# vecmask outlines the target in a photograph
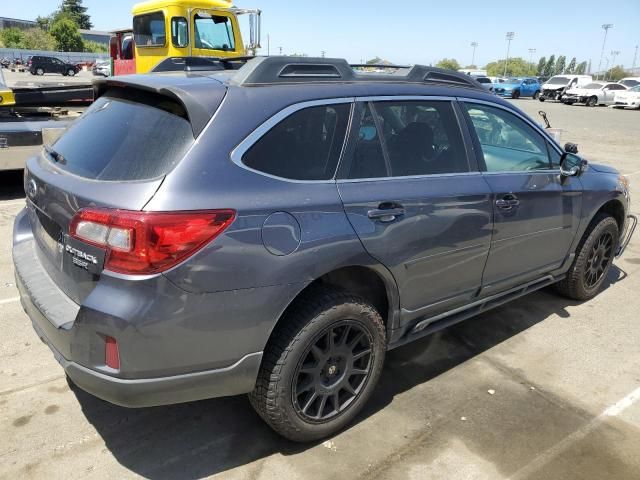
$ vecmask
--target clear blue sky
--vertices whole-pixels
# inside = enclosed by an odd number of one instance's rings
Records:
[[[285,53],[305,53],[314,56],[325,50],[327,56],[344,57],[353,62],[378,56],[399,63],[434,63],[442,57],[454,57],[463,65],[470,64],[472,54],[471,41],[480,43],[476,51],[476,64],[481,65],[506,55],[505,32],[512,31],[517,33],[511,45],[511,55],[529,59],[529,48],[535,48],[534,60],[554,53],[593,62],[593,69],[597,69],[603,38],[602,23],[611,23],[616,26],[608,34],[605,56],[609,56],[612,49],[621,51],[615,63],[631,67],[635,45],[640,44],[640,0],[618,0],[611,2],[604,0],[517,0],[496,2],[480,0],[407,0],[400,2],[389,1],[333,0],[315,1],[237,0],[238,7],[256,7],[263,10],[263,53],[266,53],[267,33],[271,39],[271,54],[277,53],[281,45]],[[107,30],[131,25],[130,9],[136,0],[84,0],[96,29]],[[60,0],[2,0],[0,16],[33,19],[38,15],[46,15],[58,6]],[[640,53],[636,65],[640,65]]]

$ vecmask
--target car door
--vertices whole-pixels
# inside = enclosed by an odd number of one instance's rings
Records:
[[[530,96],[531,94],[531,89],[530,80],[526,79],[522,81],[521,86],[521,96]]]
[[[469,101],[465,101],[464,105],[474,140],[477,146],[478,158],[483,174],[493,193],[494,229],[490,251],[483,276],[483,294],[490,294],[540,277],[560,267],[568,259],[569,249],[578,227],[582,196],[581,181],[576,177],[562,178],[559,173],[560,151],[529,120],[505,106]]]
[[[358,102],[348,148],[341,164],[337,184],[347,216],[367,252],[391,271],[397,283],[404,321],[437,313],[450,307],[468,302],[478,291],[489,247],[492,227],[491,192],[468,153],[460,125],[461,117],[451,100],[422,98],[385,98]]]
[[[605,91],[606,95],[603,103],[610,104],[614,103],[616,93],[627,89],[624,86],[616,83],[610,83],[605,86],[604,93]]]

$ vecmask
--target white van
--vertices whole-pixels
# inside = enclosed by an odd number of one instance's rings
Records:
[[[546,100],[560,100],[565,91],[571,88],[578,88],[593,82],[592,75],[587,75],[562,74],[551,77],[549,80],[542,85],[542,92],[538,99],[542,102]]]

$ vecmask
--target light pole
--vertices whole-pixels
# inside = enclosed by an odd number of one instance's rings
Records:
[[[602,28],[603,28],[605,32],[602,47],[600,59],[598,67],[598,73],[600,73],[603,59],[606,42],[608,31],[609,29],[614,27],[614,25],[612,24],[602,24]]]
[[[279,49],[279,55],[282,56],[283,52],[283,47],[282,46],[278,47]]]
[[[638,45],[635,46],[634,60],[633,58],[632,68],[632,72],[635,73],[634,71],[635,69],[638,52]]]
[[[507,49],[507,53],[505,62],[504,75],[502,76],[506,77],[507,75],[507,67],[509,58],[510,44],[513,39],[515,35],[515,32],[508,32],[506,33],[506,37],[508,44]]]
[[[536,51],[536,49],[534,48],[529,48],[528,50],[530,54],[530,62],[528,63],[533,63],[533,55]]]
[[[324,58],[325,58],[326,52],[327,51],[323,50],[321,52],[321,57]]]
[[[621,53],[619,50],[612,50],[611,53],[612,60],[611,61],[611,68],[613,68],[616,66],[615,61],[616,57]]]
[[[471,65],[474,66],[475,64],[475,54],[478,43],[474,41],[470,44],[473,49],[472,54],[472,60]]]
[[[267,56],[270,56],[270,36],[268,33],[267,38]]]

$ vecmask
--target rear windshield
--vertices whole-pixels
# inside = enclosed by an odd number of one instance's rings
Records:
[[[116,181],[152,179],[167,174],[184,155],[194,140],[193,132],[181,105],[165,97],[136,91],[134,95],[135,101],[130,100],[120,90],[112,89],[96,100],[86,112],[53,145],[45,147],[50,157],[60,168],[85,178]]]

